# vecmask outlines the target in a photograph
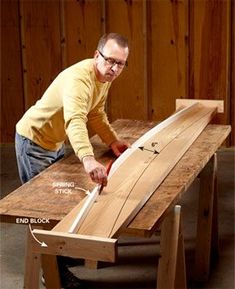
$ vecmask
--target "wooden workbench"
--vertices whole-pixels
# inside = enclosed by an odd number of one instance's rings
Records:
[[[162,222],[199,174],[201,175],[200,202],[198,217],[198,231],[203,232],[203,236],[198,235],[197,239],[196,258],[196,268],[195,272],[197,280],[206,280],[209,274],[210,260],[210,253],[214,243],[214,236],[217,236],[216,227],[217,216],[215,212],[216,204],[215,188],[216,176],[216,152],[225,140],[229,134],[231,129],[229,125],[208,125],[160,186],[128,226],[124,232],[136,235],[148,236],[160,228]],[[85,194],[80,188],[91,190],[94,186],[84,171],[77,158],[72,154],[53,165],[27,183],[17,189],[0,201],[0,209],[1,221],[8,222],[19,223],[26,218],[36,220],[45,220],[44,228],[48,229],[53,227],[57,223],[79,202],[84,198]],[[127,120],[118,120],[112,124],[119,136],[132,143],[156,123],[150,122]],[[102,144],[96,135],[92,140],[96,156],[102,163],[106,164],[110,158],[113,158],[112,153]],[[205,207],[207,211],[205,215]]]

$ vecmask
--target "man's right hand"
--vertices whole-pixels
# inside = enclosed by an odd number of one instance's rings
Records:
[[[86,156],[82,158],[82,162],[85,170],[89,175],[92,180],[93,181],[99,184],[101,184],[105,186],[107,185],[107,177],[106,168],[101,164],[95,160],[94,156]]]

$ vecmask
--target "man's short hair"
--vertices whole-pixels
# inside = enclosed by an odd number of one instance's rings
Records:
[[[117,33],[107,33],[109,34],[104,34],[100,39],[97,46],[97,50],[102,51],[104,47],[108,40],[112,39],[115,40],[118,45],[124,48],[128,47],[128,39],[125,37]]]

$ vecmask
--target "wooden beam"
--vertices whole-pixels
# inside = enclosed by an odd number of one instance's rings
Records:
[[[162,182],[173,168],[186,151],[205,127],[211,118],[211,114],[209,112],[208,115],[203,118],[195,124],[192,125],[179,135],[164,148],[164,149],[150,164],[146,170],[133,189],[128,200],[126,201],[125,206],[119,216],[118,220],[115,225],[112,231],[111,236],[115,236],[121,228],[125,227],[133,218]],[[124,219],[124,213],[127,207],[131,206],[133,211]]]
[[[177,205],[166,217],[163,222],[161,228],[161,241],[160,239],[161,256],[159,262],[158,272],[157,277],[157,289],[176,289],[176,278],[181,277],[181,281],[178,281],[177,284],[181,284],[181,289],[186,288],[186,284],[185,271],[180,273],[179,277],[176,273],[179,270],[185,270],[185,265],[184,254],[181,250],[183,249],[183,239],[180,232],[181,220],[180,213],[181,215],[181,206]],[[181,268],[176,269],[178,264],[182,264]],[[181,258],[181,260],[178,259]]]
[[[90,260],[86,259],[85,262],[85,267],[91,269],[98,269],[98,261],[92,260]]]
[[[211,119],[214,113],[215,109],[205,107],[200,104],[193,104],[183,111],[176,114],[176,116],[170,118],[170,121],[166,120],[167,126],[162,126],[159,131],[155,128],[141,138],[140,140],[133,144],[127,153],[127,158],[121,161],[115,168],[110,170],[108,185],[104,189],[103,193],[97,197],[97,201],[92,207],[77,233],[87,235],[106,237],[118,236],[118,231],[126,226],[149,198],[189,147],[205,127]],[[72,221],[81,208],[81,203],[55,227],[55,231],[68,231]],[[143,144],[146,150],[142,151],[137,145]],[[158,153],[152,153],[154,149]]]
[[[41,258],[40,253],[36,252],[33,251],[33,242],[35,242],[35,241],[29,229],[28,228],[27,235],[27,242],[26,251],[25,266],[24,285],[24,289],[30,289],[34,288],[35,289],[39,289],[39,275],[41,262]]]
[[[46,89],[62,69],[60,34],[60,1],[19,1],[21,19],[22,51],[22,57],[24,73],[24,97],[25,109],[28,109],[32,105],[42,96]]]
[[[23,71],[21,61],[21,53],[19,20],[20,16],[19,5],[19,1],[0,1],[1,17],[1,116],[0,116],[2,125],[0,135],[1,143],[10,143],[14,142],[15,130],[15,125],[20,118],[24,111],[23,81]]]
[[[176,204],[187,190],[218,148],[219,148],[230,133],[232,127],[223,125],[208,125],[186,153],[184,155],[161,185],[151,197],[151,198],[145,205],[134,219],[128,226],[128,231],[135,231],[135,234],[139,233],[139,235],[151,235],[155,232],[159,225],[159,221],[165,217],[166,209],[171,205]]]
[[[86,259],[104,261],[111,262],[115,262],[116,256],[117,240],[109,238],[101,238],[97,237],[74,234],[51,231],[39,230],[34,229],[33,233],[37,239],[46,243],[48,247],[42,247],[33,239],[31,243],[33,252],[35,253],[55,255],[66,256],[71,256],[75,258],[79,258]]]
[[[185,253],[184,240],[183,233],[181,228],[181,224],[180,223],[178,242],[177,255],[176,274],[175,283],[175,287],[176,289],[180,289],[187,288],[186,268],[185,259]]]
[[[151,52],[150,57],[151,64],[149,68],[151,75],[152,86],[151,88],[152,92],[150,96],[152,100],[152,119],[159,121],[161,121],[174,111],[174,100],[181,97],[185,98],[188,94],[187,88],[188,84],[187,73],[188,75],[188,68],[187,64],[188,60],[188,7],[190,1],[186,0],[176,1],[169,1],[155,0],[151,1],[151,27],[150,27],[152,36],[151,39]]]
[[[146,148],[151,148],[151,143],[157,141],[156,151],[160,152],[157,156],[147,151],[142,152],[138,150],[121,166],[119,170],[114,173],[113,178],[110,178],[107,186],[97,200],[95,204],[77,233],[84,234],[111,237],[119,235],[118,231],[126,226],[154,192],[170,171],[209,122],[213,113],[213,109],[208,109],[207,114],[201,117],[198,122],[192,121],[187,129],[184,127],[182,119],[179,125],[172,127],[171,135],[169,140],[167,132],[162,132],[162,135],[156,135],[151,139],[149,143],[145,143]],[[185,129],[182,133],[177,135],[179,129]],[[191,116],[196,116],[193,112]],[[169,142],[169,144],[164,143]]]
[[[199,203],[198,214],[197,237],[196,244],[195,267],[195,280],[200,281],[207,281],[209,276],[210,270],[211,253],[212,243],[212,234],[214,238],[213,240],[214,244],[218,242],[215,241],[215,236],[219,237],[218,236],[218,232],[212,232],[212,229],[217,230],[218,228],[213,227],[213,223],[214,203],[215,199],[214,198],[214,192],[216,179],[217,167],[217,159],[215,154],[209,162],[205,167],[200,174],[200,182]],[[217,215],[214,215],[214,218],[217,219]]]
[[[106,1],[106,16],[105,20],[106,26],[106,32],[114,31],[126,36],[128,40],[130,48],[130,53],[128,60],[129,65],[112,85],[109,92],[108,103],[108,113],[109,119],[114,120],[120,118],[126,118],[147,120],[148,116],[148,110],[146,74],[147,73],[145,52],[146,54],[146,18],[145,1],[131,1]],[[126,105],[126,100],[128,97],[128,105]],[[141,74],[136,72],[141,70]]]
[[[210,107],[217,108],[217,112],[219,113],[223,113],[224,111],[224,101],[222,100],[210,100],[192,99],[176,99],[176,110],[177,110],[183,107],[191,105],[197,103],[199,103],[206,106],[206,107]]]
[[[80,227],[83,221],[87,215],[92,206],[96,200],[98,196],[101,189],[101,185],[97,185],[94,190],[90,193],[89,194],[84,203],[81,209],[77,215],[68,231],[70,233],[76,233]]]
[[[109,175],[109,179],[112,175],[128,157],[132,154],[132,150],[134,149],[138,149],[138,147],[142,145],[156,134],[159,133],[168,126],[170,125],[178,119],[179,119],[179,116],[188,115],[188,113],[195,107],[195,103],[187,107],[182,109],[169,117],[151,129],[143,135],[131,145],[131,148],[126,150],[113,164],[110,171]]]
[[[42,262],[42,268],[45,281],[45,287],[48,289],[52,288],[55,289],[61,289],[61,286],[59,272],[58,267],[57,256],[51,255],[43,255],[41,256]]]
[[[167,133],[167,140],[170,141],[175,135],[175,131],[170,131],[172,127],[170,126],[174,124],[174,128],[177,123],[182,116],[183,118],[190,117],[194,117],[190,121],[195,121],[196,119],[192,112],[195,112],[195,108],[198,104],[193,104],[186,108],[179,111],[151,129],[142,136],[133,144],[132,144],[131,148],[126,150],[112,165],[111,169],[108,176],[109,180],[119,167],[136,151],[139,151],[139,146],[143,146],[148,140],[150,142],[151,138],[155,135],[162,132],[165,128],[164,134],[164,138]],[[75,219],[79,218],[80,214],[84,207],[85,207],[89,204],[89,200],[90,196],[88,196],[83,200],[58,224],[54,227],[54,231],[66,232],[70,232],[70,231]],[[181,121],[180,131],[178,129],[178,133],[183,129],[187,122],[183,126]],[[96,193],[96,186],[91,193],[92,195]],[[132,156],[132,160],[136,158]],[[126,172],[121,170],[124,174]],[[125,175],[122,176],[125,177]]]
[[[224,100],[224,107],[225,113],[217,115],[213,121],[220,124],[226,124],[230,123],[229,119],[230,101],[230,90],[229,83],[233,83],[229,69],[231,65],[230,52],[231,43],[230,30],[232,28],[231,17],[231,2],[235,2],[228,0],[226,1],[189,1],[190,14],[189,23],[190,30],[189,33],[189,45],[190,49],[189,62],[189,81],[190,89],[188,94],[190,98],[201,99],[220,99]]]

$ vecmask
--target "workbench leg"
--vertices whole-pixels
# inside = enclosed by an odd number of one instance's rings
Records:
[[[61,288],[60,279],[58,268],[57,257],[53,255],[42,255],[42,267],[45,280],[46,289],[59,289]]]
[[[218,256],[218,232],[217,209],[217,195],[214,193],[217,193],[217,176],[216,178],[217,170],[217,157],[215,153],[214,155],[207,164],[200,174],[199,206],[198,211],[197,234],[195,256],[195,281],[203,282],[208,280],[210,272],[210,266],[212,254],[211,254],[213,249],[213,255]]]
[[[211,257],[211,262],[217,261],[219,256],[219,243],[218,224],[218,188],[217,175],[215,172],[214,189],[213,210],[212,223],[212,232]]]
[[[92,260],[90,260],[86,259],[85,262],[85,267],[89,269],[98,269],[98,261]]]
[[[159,262],[157,278],[157,289],[185,289],[186,287],[185,261],[184,254],[184,249],[183,236],[181,232],[181,224],[180,215],[181,207],[177,205],[174,209],[163,221],[161,228],[161,237],[160,241],[161,255]]]
[[[34,288],[35,289],[39,289],[39,277],[41,261],[40,258],[40,254],[36,253],[33,253],[32,246],[32,244],[33,238],[29,229],[28,228],[27,237],[26,255],[25,262],[25,266],[24,285],[24,289],[30,289]]]
[[[183,234],[181,230],[181,223],[180,225],[180,229],[178,242],[178,246],[176,270],[175,287],[176,289],[180,289],[187,288],[186,272],[185,255],[185,251]]]

